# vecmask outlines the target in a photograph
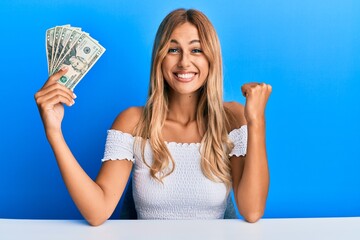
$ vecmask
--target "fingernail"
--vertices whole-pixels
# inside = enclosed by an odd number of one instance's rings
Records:
[[[68,68],[69,67],[65,66],[60,69],[63,71],[64,71],[68,69]]]
[[[75,93],[73,93],[73,98],[76,99],[77,97]]]

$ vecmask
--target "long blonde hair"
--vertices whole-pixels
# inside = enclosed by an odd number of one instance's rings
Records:
[[[183,9],[177,9],[167,15],[160,25],[155,38],[152,55],[152,60],[148,98],[141,117],[134,133],[140,137],[141,141],[142,157],[144,162],[150,169],[151,176],[160,181],[174,171],[175,167],[175,163],[170,153],[162,136],[161,131],[166,119],[168,110],[168,87],[162,73],[161,64],[167,53],[172,32],[178,26],[186,22],[191,23],[197,28],[203,52],[209,62],[209,70],[208,77],[204,85],[200,90],[196,118],[197,124],[202,138],[200,151],[201,155],[201,168],[204,175],[209,179],[216,182],[223,182],[229,190],[231,186],[231,179],[229,153],[233,146],[228,137],[228,132],[229,124],[226,110],[223,105],[223,86],[222,63],[220,44],[214,28],[211,23],[205,15],[199,11],[191,9],[187,10]],[[145,162],[144,151],[147,139],[148,139],[153,153],[153,162],[151,166]]]

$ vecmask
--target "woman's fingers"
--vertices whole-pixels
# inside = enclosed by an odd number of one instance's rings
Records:
[[[245,83],[241,88],[242,93],[244,97],[247,97],[255,94],[256,93],[264,93],[269,95],[271,93],[272,89],[271,85],[264,83]]]
[[[74,104],[74,99],[76,96],[72,91],[57,82],[68,70],[64,68],[59,71],[48,78],[48,79],[43,86],[35,95],[35,100],[39,110],[46,132],[52,132],[49,130],[59,131],[61,128],[61,122],[63,118],[64,114],[64,105],[71,106]]]
[[[44,88],[58,81],[68,70],[66,67],[64,67],[54,74],[50,76],[43,86],[42,88]]]
[[[242,86],[241,89],[243,96],[246,97],[250,94],[253,88],[259,85],[259,83],[251,82],[252,83],[247,83]]]
[[[55,104],[59,103],[60,102],[65,104],[68,106],[70,106],[74,104],[74,100],[76,96],[71,90],[62,85],[57,82],[67,71],[67,68],[62,68],[61,70],[49,77],[42,88],[35,94],[35,98],[37,105],[42,109],[44,105],[48,106],[48,102],[47,101],[51,99],[50,103]],[[57,98],[57,103],[56,101]]]
[[[74,100],[76,96],[72,91],[68,89],[64,86],[56,82],[55,82],[51,85],[49,85],[35,94],[35,99],[40,111],[43,112],[44,110],[51,109],[58,103],[62,103],[68,106],[71,106],[75,103]]]
[[[248,123],[253,122],[259,121],[263,121],[264,117],[264,114],[267,102],[272,90],[272,89],[271,85],[264,83],[246,83],[248,84],[244,84],[241,88],[242,94],[246,97],[245,110],[245,116]]]
[[[74,101],[71,101],[67,98],[63,96],[59,95],[54,95],[46,101],[39,104],[39,106],[43,111],[52,110],[56,104],[62,103],[68,106],[72,106],[74,103]]]
[[[44,87],[39,91],[35,94],[35,99],[39,98],[57,89],[60,91],[60,90],[66,93],[71,97],[74,98],[72,99],[76,98],[76,96],[71,90],[60,84],[56,82],[51,83],[53,84],[49,84],[45,87]]]
[[[66,104],[67,106],[71,106],[75,103],[74,100],[73,96],[71,95],[66,91],[60,88],[55,88],[49,91],[45,94],[41,96],[36,99],[37,104],[42,108],[45,105],[51,104],[54,105],[60,102]]]

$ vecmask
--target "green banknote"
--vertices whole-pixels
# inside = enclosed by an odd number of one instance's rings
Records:
[[[98,41],[94,39],[87,33],[82,31],[81,28],[73,27],[69,25],[63,25],[48,29],[46,32],[46,54],[47,58],[49,75],[51,75],[58,71],[64,67],[68,67],[68,72],[57,81],[73,91],[75,87],[103,54],[106,50]]]

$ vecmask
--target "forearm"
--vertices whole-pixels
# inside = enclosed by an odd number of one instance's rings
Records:
[[[106,220],[108,214],[105,208],[104,194],[102,190],[86,173],[79,164],[75,158],[67,145],[61,132],[61,131],[53,133],[47,133],[48,140],[52,148],[63,179],[68,190],[73,200],[81,213],[90,224],[96,222],[96,226],[100,219],[104,219],[101,222]]]
[[[262,216],[265,208],[269,185],[269,173],[267,159],[265,140],[265,121],[260,121],[256,123],[248,123],[248,140],[247,151],[242,176],[237,188],[237,200],[240,213],[246,218],[250,218],[250,221],[255,221]]]

